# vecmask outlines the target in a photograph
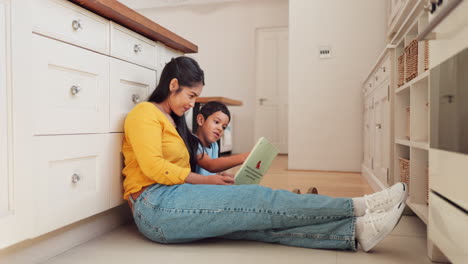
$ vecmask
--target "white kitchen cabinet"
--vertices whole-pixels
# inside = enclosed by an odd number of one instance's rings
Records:
[[[43,35],[69,43],[105,54],[109,54],[109,21],[99,16],[81,8],[67,1],[57,0],[35,0],[31,1],[32,7],[32,20],[33,32]]]
[[[175,58],[184,55],[182,52],[172,49],[159,42],[157,44],[157,54],[158,54],[156,62],[157,68],[157,82],[159,83],[160,78],[162,71],[162,70],[167,63],[171,61],[172,58]]]
[[[156,43],[117,24],[111,22],[111,47],[110,52],[113,57],[122,59],[151,69],[156,69],[156,59],[155,61],[157,50]]]
[[[127,112],[138,102],[145,101],[156,85],[157,72],[158,62],[167,62],[169,54],[183,55],[175,51],[166,52],[167,47],[108,20],[66,0],[0,0],[0,249],[45,234],[122,204],[123,200],[122,176],[123,160],[121,149],[123,134],[123,121]],[[164,32],[159,32],[152,24],[151,34],[164,37]],[[157,43],[163,48],[164,57],[159,58]],[[91,1],[80,1],[80,4],[96,4]],[[143,24],[133,21],[142,28],[148,33]],[[111,1],[106,5],[115,6],[115,2]]]
[[[388,0],[389,5],[387,11],[388,9],[387,24],[387,38],[392,39],[395,35],[401,28],[402,24],[406,23],[406,18],[414,11],[415,7],[422,6],[426,0]]]
[[[110,132],[123,132],[123,123],[126,115],[138,102],[146,101],[150,93],[154,90],[156,83],[156,71],[152,70],[116,59],[111,58],[110,67],[110,94]]]
[[[73,135],[38,137],[34,138],[33,151],[40,154],[34,162],[34,170],[37,175],[34,180],[37,192],[36,197],[36,223],[37,227],[35,235],[41,235],[45,233],[103,211],[109,208],[109,177],[114,176],[110,174],[110,167],[114,161],[110,160],[109,141],[106,134],[95,134],[93,135]]]
[[[392,88],[395,99],[394,115],[395,117],[394,128],[395,139],[394,150],[394,181],[402,181],[406,178],[400,167],[400,157],[409,161],[409,180],[406,181],[409,186],[409,197],[406,203],[422,221],[427,224],[428,220],[428,197],[429,137],[429,73],[424,66],[425,55],[424,54],[424,42],[417,43],[418,47],[418,55],[416,59],[416,76],[411,79],[408,71],[410,63],[408,57],[408,48],[427,23],[427,14],[422,10],[408,19],[405,33],[399,34],[400,38],[396,40],[395,55],[395,62],[397,62],[397,58],[404,57],[404,71],[398,71],[396,75],[402,82]]]
[[[387,187],[389,183],[388,177],[390,165],[390,157],[389,153],[392,146],[390,136],[391,130],[389,90],[390,86],[388,82],[384,82],[379,88],[377,88],[373,96],[374,100],[374,128],[374,136],[373,169],[374,175]]]
[[[110,208],[117,206],[125,202],[123,198],[123,182],[124,178],[122,173],[122,169],[124,165],[124,158],[121,152],[123,138],[124,134],[122,133],[112,133],[107,137],[108,143],[109,141],[107,150],[109,154],[108,158],[110,162],[110,167],[108,172],[110,185],[109,196],[109,204]]]
[[[33,34],[32,38],[33,54],[32,63],[33,67],[32,78],[35,86],[33,90],[35,115],[34,135],[63,134],[88,133],[103,133],[109,130],[109,57],[42,36]]]
[[[391,73],[393,65],[392,60],[394,52],[393,48],[388,47],[382,54],[363,85],[364,99],[364,125],[363,129],[364,141],[364,156],[362,166],[363,174],[374,189],[378,190],[387,187],[392,182],[389,176],[392,171],[392,154],[393,141],[392,137],[393,133],[392,118],[392,97],[390,91],[390,87],[393,80]]]
[[[31,202],[33,198],[32,185],[28,180],[32,178],[30,167],[27,162],[31,158],[29,152],[25,147],[30,144],[29,140],[21,140],[25,132],[19,128],[29,129],[28,125],[22,126],[27,119],[15,120],[15,117],[23,117],[26,111],[13,112],[13,105],[21,100],[27,101],[30,99],[14,97],[12,84],[19,84],[25,81],[15,74],[17,69],[23,64],[12,64],[12,60],[29,55],[28,51],[23,51],[20,44],[14,50],[12,47],[24,41],[23,37],[28,34],[21,35],[17,34],[13,37],[11,25],[28,19],[24,17],[11,16],[15,12],[23,7],[16,1],[0,0],[0,249],[28,238],[31,234],[32,230],[33,216],[32,212],[33,208]],[[23,24],[19,24],[17,29],[22,29]]]

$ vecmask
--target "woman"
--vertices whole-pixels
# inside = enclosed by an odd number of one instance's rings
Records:
[[[400,219],[407,195],[407,187],[402,183],[396,184],[390,188],[372,195],[358,198],[334,198],[321,195],[299,195],[283,190],[276,190],[256,185],[232,185],[235,181],[229,176],[216,175],[204,176],[194,173],[197,141],[190,133],[185,122],[184,113],[194,106],[195,100],[201,94],[204,84],[204,74],[196,61],[187,57],[178,57],[170,61],[163,70],[160,82],[148,101],[137,105],[128,115],[125,121],[125,134],[122,150],[125,160],[124,198],[129,201],[135,222],[140,232],[151,240],[162,243],[178,243],[194,241],[211,237],[221,237],[231,239],[244,239],[279,243],[287,245],[312,248],[324,248],[357,250],[357,241],[364,251],[368,251],[390,233]]]

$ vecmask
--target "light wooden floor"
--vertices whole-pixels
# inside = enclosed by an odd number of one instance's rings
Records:
[[[360,173],[344,172],[303,171],[287,169],[288,159],[288,155],[278,155],[267,173],[262,180],[261,185],[276,189],[282,189],[291,190],[298,187],[304,194],[311,185],[317,188],[320,194],[335,197],[357,197],[372,193],[374,192],[369,185],[364,179]],[[233,172],[237,171],[238,167],[231,170]]]
[[[395,230],[368,254],[360,250],[356,252],[335,250],[324,250],[300,248],[250,241],[234,241],[219,239],[211,239],[185,244],[160,244],[149,241],[140,234],[134,224],[124,225],[111,232],[67,251],[40,264],[80,264],[87,261],[95,264],[162,263],[178,263],[209,264],[213,263],[234,264],[240,263],[247,264],[267,263],[272,264],[297,263],[348,264],[400,264],[404,263],[419,264],[425,264],[432,263],[427,259],[426,238],[426,226],[415,216],[404,216]],[[360,173],[350,173],[307,171],[287,171],[287,156],[279,156],[263,180],[262,185],[277,189],[284,189],[301,188],[304,192],[310,186],[316,186],[321,194],[337,197],[350,197],[361,196],[372,192],[370,186],[365,182]]]

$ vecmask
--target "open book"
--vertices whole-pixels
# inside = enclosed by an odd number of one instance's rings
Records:
[[[277,148],[270,143],[265,137],[261,137],[255,145],[247,158],[235,175],[235,185],[248,184],[258,184],[261,180],[264,175],[267,171],[278,153]]]

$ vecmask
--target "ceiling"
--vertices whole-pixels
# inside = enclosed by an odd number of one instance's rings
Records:
[[[133,9],[155,8],[172,6],[193,5],[205,4],[216,3],[233,2],[240,1],[249,1],[247,0],[120,0],[118,1]]]

